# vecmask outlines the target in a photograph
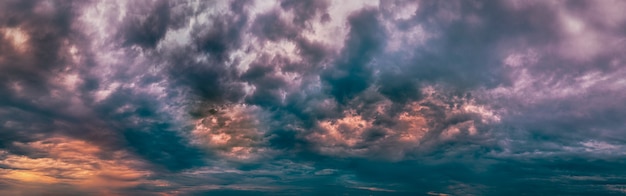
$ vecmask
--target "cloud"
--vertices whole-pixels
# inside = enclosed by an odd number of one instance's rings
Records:
[[[0,163],[2,166],[1,175],[4,182],[18,185],[2,192],[7,193],[15,193],[28,194],[29,190],[18,190],[30,187],[35,187],[35,191],[45,191],[44,186],[59,184],[70,184],[82,192],[93,194],[101,194],[114,193],[122,189],[145,183],[158,183],[146,179],[152,172],[141,169],[145,163],[139,162],[127,152],[121,151],[104,151],[97,146],[92,145],[84,141],[61,137],[57,137],[34,142],[22,143],[14,143],[18,147],[25,151],[31,151],[29,157],[17,154],[12,154],[6,151],[1,152],[3,159]],[[60,195],[64,191],[57,190]]]
[[[361,92],[366,89],[370,85],[372,78],[372,71],[368,64],[369,64],[373,57],[384,46],[385,40],[385,35],[377,19],[377,12],[373,10],[363,10],[349,17],[350,32],[347,37],[345,45],[336,65],[322,73],[321,77],[330,87],[331,94],[341,103],[345,102],[353,98],[356,94]]]
[[[267,123],[263,118],[264,114],[260,111],[258,107],[242,105],[236,105],[232,106],[209,110],[209,116],[198,120],[194,129],[191,133],[194,140],[193,142],[212,150],[221,158],[237,161],[253,161],[271,156],[273,150],[264,146],[267,141],[265,141],[264,134],[267,130],[265,123]]]
[[[169,4],[164,1],[155,3],[154,8],[147,13],[129,13],[123,21],[126,21],[125,28],[125,32],[122,33],[126,40],[126,44],[136,44],[145,47],[155,47],[158,42],[163,38],[167,30],[170,17],[170,13]],[[137,5],[130,8],[132,10],[138,10],[147,5]]]
[[[0,3],[0,187],[7,194],[35,195],[47,192],[57,194],[185,195],[206,194],[363,194],[388,195],[427,194],[432,195],[623,194],[623,147],[625,86],[624,31],[626,16],[619,11],[619,2],[467,1],[261,1],[245,0],[223,1],[145,1],[92,1],[88,2],[8,1]]]
[[[316,16],[320,16],[320,21],[323,22],[326,20],[324,16],[328,16],[327,15],[326,11],[328,7],[328,2],[324,0],[322,1],[314,1],[310,0],[304,1],[285,0],[280,3],[280,6],[285,10],[291,11],[298,14],[293,17],[293,23],[300,26],[304,26],[306,22],[309,22],[312,18]]]

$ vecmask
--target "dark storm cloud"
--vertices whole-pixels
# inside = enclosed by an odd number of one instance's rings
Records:
[[[395,74],[391,71],[383,72],[379,78],[379,92],[394,102],[404,103],[411,100],[419,100],[421,93],[419,92],[418,85],[419,87],[418,79],[414,77],[407,77],[405,73],[397,73],[401,71],[397,70]]]
[[[249,97],[247,97],[247,102],[251,104],[270,107],[275,106],[281,106],[281,98],[280,89],[288,83],[281,78],[270,74],[274,72],[275,66],[277,66],[277,62],[269,62],[273,64],[265,65],[258,65],[254,64],[241,76],[243,80],[248,82],[256,87],[254,93]]]
[[[224,62],[214,59],[209,59],[208,62],[194,62],[194,60],[185,55],[188,51],[182,51],[172,54],[171,63],[170,67],[168,67],[170,76],[177,86],[181,85],[190,89],[194,94],[198,96],[204,101],[220,104],[220,103],[237,102],[243,97],[243,86],[239,83],[235,83],[234,79],[236,75],[235,70],[226,68]]]
[[[504,74],[500,67],[500,57],[493,54],[498,54],[500,39],[513,39],[520,34],[527,36],[534,31],[544,31],[543,27],[551,27],[551,25],[542,26],[538,25],[533,26],[532,18],[518,16],[540,17],[535,13],[511,14],[495,3],[487,2],[469,2],[459,1],[447,3],[433,1],[420,3],[419,14],[414,16],[417,24],[425,24],[426,29],[431,29],[438,33],[437,38],[428,41],[429,48],[416,48],[414,58],[410,60],[411,64],[403,66],[400,70],[407,72],[408,77],[430,82],[449,84],[454,88],[459,88],[463,89],[479,87],[494,87],[507,82]],[[451,12],[449,17],[459,17],[448,21],[445,17],[438,18],[440,12]],[[481,21],[474,24],[470,20],[474,17]],[[541,38],[550,39],[542,33]],[[381,81],[381,85],[386,85],[387,81]],[[551,17],[545,17],[547,21]]]
[[[369,64],[374,57],[385,45],[385,35],[382,27],[377,18],[378,14],[376,10],[363,10],[353,14],[349,18],[350,32],[346,40],[344,48],[334,67],[330,68],[320,75],[326,83],[330,86],[331,93],[339,103],[344,103],[352,99],[357,94],[369,87],[372,79],[372,69]]]
[[[236,12],[231,15],[224,15],[210,16],[213,18],[208,18],[214,23],[210,26],[196,26],[197,33],[194,33],[194,38],[196,41],[198,49],[208,53],[208,55],[221,61],[223,61],[227,59],[229,53],[239,47],[241,43],[241,38],[243,29],[248,21],[248,16],[245,11],[246,3],[248,1],[233,1],[230,5],[230,10]]]
[[[46,80],[49,79],[48,74],[53,72],[55,68],[62,66],[65,61],[62,56],[64,52],[50,54],[49,51],[57,51],[64,47],[62,41],[70,36],[70,26],[74,16],[72,12],[63,12],[63,8],[71,10],[72,3],[57,5],[50,10],[50,16],[32,13],[34,8],[37,4],[33,1],[27,1],[13,2],[9,1],[3,3],[3,9],[1,26],[5,28],[16,28],[15,36],[28,36],[29,39],[17,44],[11,44],[13,38],[9,37],[6,32],[2,38],[2,56],[3,60],[1,62],[3,91],[9,91],[9,81],[22,82],[27,93],[47,93],[47,87]],[[22,54],[19,50],[29,50],[27,54]],[[10,99],[12,97],[6,96],[2,96],[6,99]],[[5,95],[12,95],[12,93],[4,92]]]
[[[293,72],[306,73],[303,69],[314,68],[322,61],[330,56],[329,52],[326,46],[317,42],[308,39],[302,36],[303,32],[312,30],[309,28],[311,27],[299,26],[296,21],[290,22],[281,18],[280,13],[282,12],[275,10],[270,11],[270,12],[257,16],[252,25],[250,31],[259,36],[256,38],[268,39],[266,40],[273,41],[285,40],[292,41],[298,47],[297,54],[305,58],[302,62],[294,63],[285,66],[285,71]],[[294,9],[294,13],[299,13],[298,17],[302,15]],[[310,13],[314,15],[306,17],[309,18],[315,16],[315,13]],[[295,4],[307,1],[297,1]]]
[[[155,47],[158,42],[163,38],[168,28],[170,16],[170,4],[166,1],[160,1],[151,5],[137,5],[132,7],[131,10],[140,10],[145,7],[150,7],[149,13],[136,13],[135,11],[128,13],[125,20],[126,22],[123,34],[127,44],[136,44],[145,47]]]
[[[176,51],[171,51],[165,50],[162,54],[166,63],[166,71],[174,89],[181,87],[189,89],[200,101],[215,104],[237,103],[242,100],[244,94],[242,85],[244,81],[238,81],[238,73],[234,66],[228,65],[234,62],[229,57],[233,51],[240,49],[241,40],[248,21],[248,17],[246,13],[246,8],[251,3],[247,1],[234,1],[229,4],[229,8],[232,13],[204,16],[208,20],[212,22],[208,25],[204,24],[196,24],[191,28],[190,37],[193,42],[191,46],[187,46]],[[196,58],[204,58],[209,57],[200,61]],[[180,11],[183,12],[190,12],[191,10]],[[187,9],[195,9],[192,7],[187,7]],[[205,5],[201,7],[206,9]]]
[[[259,16],[255,20],[254,25],[252,28],[254,32],[258,33],[259,37],[267,39],[271,41],[277,41],[280,39],[292,39],[298,36],[299,32],[297,28],[280,19],[279,12],[269,12],[269,13]]]
[[[67,46],[62,42],[72,39],[71,24],[75,17],[75,13],[71,11],[79,3],[67,2],[60,4],[49,5],[42,11],[36,11],[37,6],[42,6],[38,1],[6,1],[1,4],[0,28],[7,29],[0,37],[0,95],[0,104],[3,112],[1,119],[5,122],[17,122],[16,127],[8,126],[4,122],[2,145],[5,146],[14,141],[23,141],[30,137],[22,129],[38,133],[56,117],[68,120],[75,120],[75,116],[63,114],[55,109],[59,107],[65,107],[66,105],[50,98],[52,91],[55,86],[50,84],[51,75],[58,73],[63,69],[68,53],[64,50]],[[31,125],[20,125],[27,122]]]

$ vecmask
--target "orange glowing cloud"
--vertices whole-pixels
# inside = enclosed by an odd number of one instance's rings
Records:
[[[358,115],[353,111],[349,112],[346,112],[346,116],[342,118],[335,121],[323,121],[319,123],[320,128],[324,130],[324,133],[314,133],[311,137],[316,140],[323,141],[329,145],[333,146],[338,145],[352,147],[356,145],[359,142],[363,140],[362,135],[364,131],[372,126],[372,120],[368,121],[364,120],[362,116]]]
[[[244,161],[257,159],[270,151],[260,146],[264,142],[263,134],[266,129],[259,117],[260,108],[244,105],[234,105],[232,106],[226,106],[215,111],[215,113],[207,117],[200,119],[195,122],[196,127],[192,132],[192,140],[195,144],[206,148],[229,160],[235,160]]]
[[[386,126],[374,125],[375,118],[367,118],[353,110],[345,112],[343,117],[335,120],[324,120],[317,123],[320,130],[307,136],[308,140],[314,142],[319,148],[318,150],[324,154],[358,156],[364,156],[387,147],[394,148],[394,154],[387,158],[395,159],[401,157],[404,150],[417,146],[426,133],[429,129],[426,118],[418,112],[420,108],[418,104],[407,105],[406,111],[394,117],[393,121],[396,122],[394,126]],[[368,135],[372,130],[377,130],[382,132],[383,136],[373,141]],[[377,109],[381,114],[387,111],[386,102],[382,102]],[[391,143],[399,144],[401,145],[386,145]]]
[[[489,107],[478,104],[471,98],[459,97],[444,101],[441,96],[436,96],[440,93],[436,87],[427,87],[423,89],[424,99],[406,104],[398,114],[384,117],[392,123],[382,125],[375,122],[377,117],[360,113],[355,110],[344,111],[342,118],[327,120],[319,120],[317,126],[318,131],[308,134],[305,138],[315,144],[321,154],[364,157],[373,154],[381,153],[386,159],[401,159],[408,152],[420,146],[424,141],[425,136],[430,133],[439,134],[442,140],[453,139],[458,136],[472,136],[478,133],[477,124],[482,124],[500,121],[499,115]],[[392,104],[389,100],[379,101],[374,109],[377,114],[388,114]],[[460,122],[446,123],[449,119],[453,119],[457,116],[469,114],[479,116],[479,120],[471,119]],[[450,107],[448,103],[455,103],[456,107]],[[443,115],[439,116],[436,111],[443,111]]]
[[[152,173],[138,169],[143,163],[134,159],[125,151],[105,152],[100,148],[85,141],[63,137],[55,137],[39,141],[24,143],[15,143],[16,146],[27,149],[31,149],[38,152],[43,152],[44,157],[32,157],[13,154],[6,151],[0,151],[4,159],[0,160],[0,164],[4,166],[0,171],[0,179],[25,186],[31,184],[60,185],[58,184],[68,185],[83,190],[96,190],[100,194],[113,191],[117,189],[132,187],[144,183],[150,183],[144,179]],[[103,158],[105,154],[110,155]]]

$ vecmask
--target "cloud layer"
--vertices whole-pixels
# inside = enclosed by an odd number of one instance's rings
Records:
[[[0,2],[0,195],[58,195],[297,195],[341,194],[408,195],[620,195],[626,193],[624,165],[626,137],[626,18],[621,1],[357,1],[303,0],[259,1],[249,0],[213,1],[11,1]]]

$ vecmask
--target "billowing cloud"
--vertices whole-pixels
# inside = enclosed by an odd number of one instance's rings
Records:
[[[625,64],[626,16],[619,1],[387,1],[289,0],[175,1],[161,0],[121,1],[69,1],[63,2],[29,0],[0,2],[0,191],[8,195],[37,195],[45,193],[64,195],[241,195],[360,194],[387,195],[569,195],[573,194],[614,195],[625,194],[624,162],[626,115],[626,71]]]

